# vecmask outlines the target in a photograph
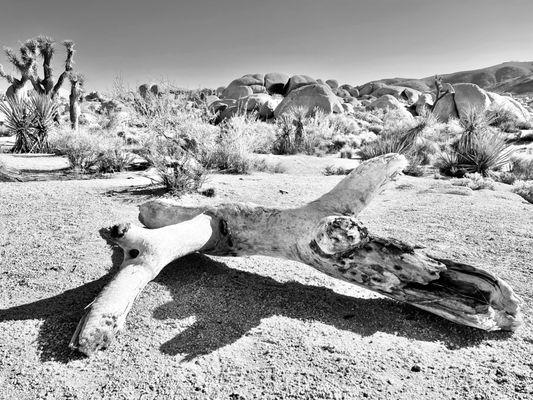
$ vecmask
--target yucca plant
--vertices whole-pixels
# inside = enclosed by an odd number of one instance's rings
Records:
[[[460,139],[455,148],[458,158],[459,166],[469,173],[479,173],[487,177],[489,170],[496,170],[500,168],[509,161],[512,151],[503,134],[498,131],[487,131],[467,134],[466,131]]]
[[[512,151],[509,145],[506,141],[506,137],[501,131],[490,126],[494,116],[488,115],[481,110],[472,108],[463,115],[460,121],[463,131],[459,139],[443,152],[437,161],[436,165],[444,174],[452,176],[461,177],[468,173],[479,173],[485,177],[488,176],[489,170],[496,170],[500,168],[509,161]]]
[[[0,111],[4,114],[6,118],[4,123],[6,128],[10,134],[16,137],[15,145],[12,149],[12,152],[19,153],[29,153],[33,147],[33,126],[34,114],[31,110],[28,100],[15,96],[13,97],[7,97],[6,102],[0,102]]]
[[[49,152],[48,136],[54,125],[54,119],[58,111],[59,104],[46,95],[34,94],[29,97],[29,104],[30,108],[33,113],[33,129],[32,133],[34,142],[30,152]]]
[[[32,94],[29,98],[9,97],[5,103],[0,103],[0,110],[6,117],[5,125],[10,134],[16,137],[15,144],[11,151],[15,153],[28,153],[49,152],[48,135],[53,128],[54,122],[54,118],[58,111],[58,104],[47,95]]]

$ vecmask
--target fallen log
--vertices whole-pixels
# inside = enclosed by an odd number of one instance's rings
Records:
[[[70,346],[88,355],[107,346],[122,327],[134,300],[148,282],[155,278],[165,265],[176,259],[193,252],[215,255],[266,255],[299,261],[309,265],[324,273],[407,303],[455,322],[486,330],[515,330],[521,323],[520,300],[506,282],[486,271],[476,267],[447,260],[433,258],[402,242],[373,235],[354,217],[363,209],[386,182],[402,171],[406,164],[405,158],[394,153],[365,161],[329,192],[318,199],[302,207],[291,209],[268,208],[246,203],[235,203],[209,207],[183,207],[171,201],[155,200],[141,205],[139,219],[148,228],[141,228],[127,224],[114,226],[109,231],[109,237],[124,249],[124,260],[120,271],[88,308],[72,338]]]

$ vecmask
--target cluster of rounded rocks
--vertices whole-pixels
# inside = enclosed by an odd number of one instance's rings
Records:
[[[461,83],[448,87],[449,93],[439,100],[438,104],[434,106],[436,92],[426,85],[421,85],[420,81],[404,82],[405,86],[391,85],[378,81],[370,82],[360,86],[354,86],[347,84],[340,85],[336,80],[331,79],[324,81],[305,75],[290,76],[283,73],[269,73],[265,74],[248,74],[234,80],[228,86],[218,88],[215,93],[206,97],[209,108],[219,115],[218,120],[220,121],[242,112],[257,112],[260,118],[266,120],[278,117],[296,107],[304,107],[310,110],[319,109],[326,113],[345,113],[350,114],[357,110],[383,109],[396,111],[400,117],[409,118],[422,114],[426,109],[434,107],[436,116],[443,122],[463,114],[472,107],[486,109],[500,107],[506,108],[520,120],[529,120],[529,112],[517,101],[513,98],[486,91],[475,84]]]

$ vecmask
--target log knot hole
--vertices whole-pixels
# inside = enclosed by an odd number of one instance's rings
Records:
[[[314,241],[322,253],[329,255],[338,254],[364,246],[369,241],[368,230],[358,221],[355,218],[346,216],[330,216],[321,220],[318,225],[315,232]]]
[[[132,249],[128,251],[128,254],[130,258],[135,259],[140,253],[141,252],[137,249]]]

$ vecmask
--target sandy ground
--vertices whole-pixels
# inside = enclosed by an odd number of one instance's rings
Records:
[[[66,347],[84,307],[94,298],[121,261],[119,251],[109,248],[99,234],[99,229],[119,221],[136,221],[136,205],[150,197],[150,191],[130,188],[149,181],[134,174],[122,174],[120,179],[50,182],[0,183],[0,399],[9,399],[257,399],[525,399],[533,397],[532,267],[533,251],[533,206],[500,184],[496,191],[473,191],[431,179],[403,177],[390,185],[360,217],[373,232],[423,246],[434,255],[481,265],[507,280],[524,300],[525,325],[516,333],[488,333],[462,326],[323,275],[302,264],[263,257],[213,258],[193,254],[170,265],[138,298],[128,318],[126,329],[109,349],[88,360]],[[214,200],[192,195],[181,199],[186,204],[240,200],[285,207],[301,204],[329,190],[343,177],[333,176],[258,173],[245,176],[213,175],[207,184],[218,191]]]

